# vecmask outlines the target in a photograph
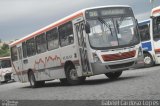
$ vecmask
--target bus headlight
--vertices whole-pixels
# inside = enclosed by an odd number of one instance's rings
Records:
[[[93,55],[93,61],[95,62],[99,62],[100,60],[96,53],[91,54]]]
[[[160,49],[155,49],[155,53],[158,54],[160,54]]]

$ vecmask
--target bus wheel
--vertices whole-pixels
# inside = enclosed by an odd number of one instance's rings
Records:
[[[144,53],[144,61],[145,67],[150,67],[154,65],[153,59],[151,55],[148,53]]]
[[[76,85],[84,82],[85,81],[85,77],[78,77],[77,71],[74,66],[68,66],[66,69],[66,76],[67,84],[72,85]]]
[[[45,81],[36,81],[34,74],[31,70],[29,73],[29,81],[32,88],[36,88],[44,85],[45,83]]]
[[[119,78],[123,71],[117,71],[119,72],[114,72],[106,73],[105,75],[110,79],[115,79]]]
[[[67,79],[65,78],[63,79],[59,79],[62,84],[65,85],[67,84]]]

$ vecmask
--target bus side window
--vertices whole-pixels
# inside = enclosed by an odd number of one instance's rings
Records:
[[[11,57],[12,61],[17,61],[18,59],[17,47],[15,46],[11,48]]]
[[[46,52],[47,48],[46,43],[46,38],[44,33],[40,35],[39,35],[35,38],[37,50],[37,53],[41,53]]]
[[[2,68],[6,68],[11,67],[11,61],[9,60],[2,60],[1,64]]]
[[[58,38],[58,32],[57,28],[55,28],[51,30],[47,32],[46,32],[47,46],[48,50],[52,50],[55,49],[59,47],[59,38],[58,40],[59,36]]]
[[[150,39],[150,37],[149,26],[147,25],[142,25],[144,26],[139,26],[140,36],[142,41],[146,41]]]
[[[27,49],[27,56],[32,56],[36,54],[36,47],[34,38],[33,38],[31,39],[30,39],[26,41]]]
[[[25,59],[27,56],[27,52],[26,43],[24,41],[22,44],[23,56]]]
[[[66,46],[74,43],[73,29],[72,22],[69,22],[65,24],[60,26],[59,29],[60,45],[63,46],[61,47]]]

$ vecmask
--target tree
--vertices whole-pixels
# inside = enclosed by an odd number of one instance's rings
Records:
[[[9,49],[9,45],[4,43],[2,47],[0,48],[4,50]]]
[[[4,43],[0,49],[0,57],[10,56],[9,47],[9,45]]]

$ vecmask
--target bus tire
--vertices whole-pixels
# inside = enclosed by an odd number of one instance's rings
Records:
[[[61,83],[61,84],[66,85],[67,85],[67,79],[65,78],[61,79],[59,79]]]
[[[85,81],[86,77],[78,77],[77,71],[74,66],[71,65],[67,67],[65,73],[66,71],[66,81],[68,85],[75,85],[83,83]]]
[[[119,71],[117,72],[111,72],[104,74],[110,79],[116,79],[120,77],[123,71]]]
[[[144,66],[146,67],[150,67],[154,65],[154,62],[152,56],[148,53],[144,53]]]
[[[28,79],[29,77],[30,86],[33,88],[35,88],[43,86],[45,83],[45,81],[36,81],[33,71],[30,71],[29,74]]]

